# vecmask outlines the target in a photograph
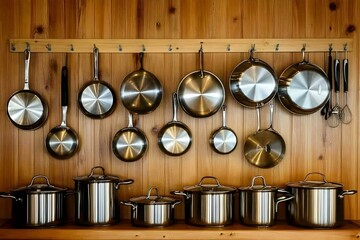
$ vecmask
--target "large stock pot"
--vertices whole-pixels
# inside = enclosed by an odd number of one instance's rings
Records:
[[[75,215],[75,222],[82,225],[107,225],[116,223],[119,219],[119,203],[118,205],[116,190],[118,190],[121,185],[125,185],[133,183],[133,179],[121,180],[116,176],[106,175],[104,168],[100,166],[92,167],[91,173],[87,176],[74,177],[76,194]],[[93,172],[97,169],[101,169],[102,173],[97,175]]]
[[[356,194],[357,190],[343,190],[343,185],[339,183],[328,182],[323,174],[315,172],[306,175],[305,180],[298,182],[292,182],[287,184],[288,189],[291,194],[294,195],[294,199],[287,202],[287,217],[290,224],[304,227],[315,228],[329,228],[341,226],[343,224],[344,216],[344,196]],[[319,174],[323,179],[319,181],[308,180],[309,175]]]
[[[12,221],[15,227],[27,228],[44,227],[51,227],[60,225],[65,222],[66,209],[66,200],[65,198],[68,192],[67,189],[56,187],[50,184],[48,178],[42,175],[35,175],[32,179],[30,184],[26,186],[13,190],[9,193],[0,193],[0,197],[13,199],[12,210]],[[45,179],[47,183],[35,183],[39,178]]]
[[[185,196],[185,222],[188,224],[200,226],[218,227],[228,225],[233,223],[234,201],[234,193],[238,190],[234,187],[224,186],[220,184],[217,178],[210,176],[204,176],[199,183],[193,186],[184,187],[184,191],[173,191],[172,194]],[[204,179],[211,179],[215,180],[215,184],[203,183]]]

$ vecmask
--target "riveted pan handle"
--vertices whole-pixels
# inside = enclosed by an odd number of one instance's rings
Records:
[[[345,191],[341,191],[343,192],[337,196],[342,199],[342,197],[343,199],[345,195],[353,195],[357,193],[357,190],[343,190]]]
[[[277,192],[285,194],[286,195],[281,196],[276,199],[276,202],[275,211],[278,212],[278,204],[282,202],[288,201],[296,197],[293,195],[288,191],[284,189],[278,189]]]
[[[186,193],[182,191],[171,191],[170,193],[174,195],[177,195],[186,197],[186,199],[190,199],[190,195],[189,195]]]
[[[22,202],[23,201],[22,198],[17,198],[9,193],[4,192],[0,192],[0,197],[3,198],[10,198],[16,200],[14,201],[18,201]]]
[[[132,203],[133,202],[125,201],[120,201],[120,204],[122,204],[126,206],[131,206],[132,208],[132,210],[136,210],[137,209],[137,205]]]
[[[24,52],[25,54],[25,63],[24,70],[25,68],[24,77],[24,90],[29,90],[29,73],[30,57],[30,49],[27,48]]]
[[[94,80],[99,80],[98,67],[98,63],[99,49],[96,47],[94,47],[93,51],[94,71]]]

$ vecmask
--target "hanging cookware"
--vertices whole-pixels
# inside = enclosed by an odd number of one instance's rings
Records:
[[[130,111],[128,116],[129,120],[128,127],[121,129],[117,132],[113,138],[112,143],[112,150],[116,157],[123,161],[128,162],[135,161],[143,157],[143,156],[147,150],[148,146],[148,140],[144,132],[137,128],[133,126],[133,119],[132,114]]]
[[[332,108],[332,88],[333,82],[332,78],[333,74],[333,68],[332,51],[332,46],[330,46],[329,50],[328,61],[328,65],[327,74],[329,82],[329,99],[321,110],[321,115],[324,115],[326,120],[330,117]]]
[[[67,117],[68,103],[68,70],[67,66],[63,66],[61,72],[61,95],[62,117],[62,121],[60,125],[54,128],[48,133],[45,141],[45,145],[47,150],[50,155],[56,158],[61,159],[65,159],[69,158],[75,154],[78,149],[79,142],[78,137],[75,131],[69,127],[68,127],[66,122]]]
[[[289,111],[296,114],[302,114],[302,115],[314,113],[321,109],[327,102],[330,96],[330,84],[326,74],[321,68],[305,60],[305,50],[303,47],[302,51],[303,57],[303,61],[292,65],[286,68],[281,74],[279,80],[278,98],[283,106]]]
[[[103,81],[99,80],[98,72],[98,59],[99,51],[97,47],[94,47],[93,51],[94,71],[94,79],[91,81],[83,85],[79,91],[78,96],[78,102],[80,110],[87,116],[92,118],[99,119],[104,118],[110,115],[115,110],[116,104],[116,96],[115,92],[111,86],[107,83]]]
[[[38,93],[34,91],[29,89],[29,76],[30,54],[30,50],[26,48],[25,53],[25,78],[24,89],[16,92],[12,94],[7,103],[7,114],[11,122],[17,127],[21,129],[28,130],[35,129],[43,125],[47,118],[48,114],[48,107],[46,102],[44,98]]]
[[[200,66],[200,70],[192,72],[186,75],[181,81],[178,87],[177,92],[181,108],[189,115],[193,117],[201,118],[208,117],[216,113],[220,109],[223,104],[225,100],[225,90],[223,85],[220,79],[214,74],[210,72],[203,69],[203,51],[202,46],[199,51]]]
[[[120,213],[116,190],[118,190],[121,185],[125,185],[133,183],[133,179],[120,180],[119,177],[105,174],[104,168],[100,166],[92,167],[91,173],[87,176],[74,177],[76,194],[75,201],[75,220],[77,224],[86,225],[107,225],[116,223],[119,219],[119,213]],[[98,174],[94,173],[96,169],[100,169],[102,173]]]
[[[343,69],[342,67],[343,73],[343,82],[344,86],[343,87],[345,104],[341,110],[340,119],[341,117],[341,122],[345,124],[349,124],[352,120],[352,113],[350,108],[348,105],[348,87],[349,81],[348,83],[349,73],[349,64],[347,56],[347,49],[345,49],[345,56],[343,60]]]
[[[276,187],[267,185],[263,176],[254,176],[249,187],[243,187],[239,188],[239,218],[241,223],[245,225],[254,226],[271,226],[275,224],[276,216],[277,211],[278,213],[278,204],[295,198],[290,193],[283,189],[280,189]],[[257,178],[262,180],[262,184],[258,185],[254,185]]]
[[[131,218],[131,223],[136,226],[149,227],[165,227],[171,225],[174,221],[174,207],[182,201],[171,197],[164,196],[160,196],[156,187],[151,187],[148,192],[146,196],[134,197],[127,201],[120,201],[120,203],[132,207]],[[156,191],[156,195],[151,195],[151,193],[154,189]]]
[[[173,92],[172,96],[173,108],[173,120],[161,128],[158,134],[158,144],[161,150],[165,153],[172,156],[178,156],[183,154],[189,150],[191,146],[192,140],[192,135],[190,129],[183,123],[177,120],[177,94]]]
[[[313,228],[331,228],[341,226],[344,220],[344,196],[356,194],[357,190],[343,190],[343,185],[339,183],[328,182],[323,173],[313,172],[306,175],[304,180],[299,182],[293,182],[287,183],[287,189],[295,198],[292,200],[287,202],[287,207],[286,212],[289,223],[297,226]],[[308,176],[317,174],[321,176],[322,180],[308,180]]]
[[[185,200],[185,222],[192,225],[203,226],[216,227],[228,225],[233,223],[234,207],[234,193],[238,190],[234,187],[226,186],[220,184],[217,178],[210,176],[204,176],[199,183],[193,186],[184,187],[184,191],[171,191],[172,194],[184,196]],[[211,179],[215,181],[215,184],[202,183],[206,179]]]
[[[230,153],[236,148],[237,144],[237,137],[234,131],[226,126],[226,105],[222,105],[222,127],[218,129],[211,134],[210,140],[210,144],[213,150],[218,153],[222,154],[226,154]]]
[[[334,66],[333,64],[334,70],[334,82],[335,98],[335,102],[334,106],[330,109],[330,114],[328,119],[327,120],[328,125],[333,128],[338,127],[341,122],[341,115],[340,96],[340,60],[339,60],[337,52],[335,53]]]
[[[244,155],[248,162],[255,166],[262,168],[270,168],[275,166],[281,162],[284,156],[286,149],[286,145],[284,140],[280,134],[274,130],[272,126],[273,120],[274,103],[271,101],[269,105],[270,113],[270,127],[266,129],[260,129],[260,109],[258,108],[256,109],[257,113],[257,131],[249,136],[245,142],[244,147]]]
[[[56,187],[50,184],[49,180],[46,176],[40,175],[36,175],[32,179],[29,185],[13,190],[9,193],[0,193],[0,197],[13,199],[12,210],[12,221],[15,227],[27,228],[44,227],[51,227],[60,225],[64,223],[66,219],[66,196],[68,193],[67,189]],[[45,179],[46,183],[35,183],[36,179]]]
[[[140,65],[139,69],[127,75],[123,81],[120,87],[120,97],[124,106],[130,111],[134,113],[141,114],[145,114],[149,113],[153,111],[158,107],[161,102],[163,93],[163,88],[161,83],[155,75],[148,71],[143,68],[143,62],[144,54],[142,51],[139,55]]]
[[[278,81],[275,73],[271,66],[265,62],[259,59],[253,58],[254,46],[253,46],[250,51],[249,59],[243,61],[236,66],[231,73],[229,82],[230,92],[237,102],[246,107],[252,107],[250,108],[260,107],[272,100],[276,94],[278,89]]]

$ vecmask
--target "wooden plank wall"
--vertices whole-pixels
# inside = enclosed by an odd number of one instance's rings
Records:
[[[102,165],[108,173],[135,180],[134,184],[122,187],[118,192],[119,198],[124,199],[145,194],[150,186],[157,186],[162,194],[168,195],[170,191],[197,183],[203,175],[217,176],[223,185],[248,186],[252,177],[258,174],[264,175],[269,185],[283,186],[286,182],[302,180],[307,173],[313,171],[323,172],[329,180],[343,183],[346,189],[356,189],[360,188],[359,139],[359,84],[360,54],[358,29],[360,24],[359,16],[360,8],[359,1],[349,0],[145,0],[1,0],[0,5],[0,124],[1,133],[0,154],[0,191],[7,191],[28,184],[34,174],[46,174],[54,185],[73,188],[73,177],[88,174],[93,166]],[[11,94],[23,87],[24,57],[21,53],[9,53],[9,38],[228,38],[354,38],[354,50],[349,53],[350,67],[350,81],[349,102],[353,115],[353,121],[348,125],[342,125],[334,129],[329,128],[319,113],[306,116],[296,116],[283,109],[277,100],[273,127],[286,139],[287,151],[282,163],[272,169],[260,169],[248,164],[243,155],[243,144],[248,135],[256,130],[256,115],[254,109],[243,108],[231,97],[228,87],[228,79],[231,71],[238,63],[248,57],[247,53],[206,53],[204,57],[204,67],[221,78],[226,88],[226,101],[228,105],[227,125],[236,131],[239,141],[236,150],[228,155],[220,155],[212,151],[209,145],[209,137],[212,131],[221,126],[221,113],[205,119],[195,119],[179,111],[179,119],[189,126],[193,134],[193,146],[184,156],[170,157],[161,152],[157,145],[157,133],[164,124],[172,119],[171,95],[185,74],[198,69],[198,54],[145,54],[144,67],[160,79],[164,87],[164,97],[160,106],[152,113],[136,117],[136,126],[145,131],[150,143],[149,150],[142,160],[130,163],[120,161],[113,154],[110,147],[113,135],[128,124],[126,111],[119,101],[115,112],[106,119],[94,120],[83,115],[79,110],[76,102],[78,89],[93,78],[92,54],[73,54],[69,55],[70,81],[70,107],[68,113],[68,124],[80,135],[80,151],[69,160],[57,160],[49,156],[44,147],[45,137],[52,128],[60,124],[60,70],[65,61],[65,54],[43,53],[32,53],[30,69],[30,87],[45,97],[49,105],[49,117],[44,126],[34,131],[20,130],[12,125],[6,115],[6,103]],[[124,77],[138,67],[136,54],[100,54],[100,78],[110,83],[117,91]],[[255,56],[269,63],[279,76],[285,67],[301,60],[301,53],[255,53]],[[345,197],[345,219],[360,219],[360,196]],[[11,218],[11,200],[0,198],[0,218]],[[309,53],[310,61],[325,68],[327,53]],[[266,108],[262,110],[262,126],[268,125],[269,114]],[[130,209],[122,206],[122,218],[129,218]],[[183,206],[176,209],[176,218],[183,218]]]

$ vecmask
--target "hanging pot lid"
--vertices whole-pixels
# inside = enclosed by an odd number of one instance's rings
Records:
[[[76,181],[79,181],[92,183],[97,182],[118,182],[120,181],[119,177],[115,176],[107,175],[106,176],[104,168],[100,166],[97,166],[93,167],[89,175],[87,176],[80,176],[72,178]],[[102,174],[94,174],[94,170],[96,169],[100,169],[102,170]]]
[[[130,199],[131,202],[140,204],[151,205],[171,204],[175,202],[177,202],[180,200],[170,197],[164,196],[160,196],[158,192],[158,188],[156,187],[151,187],[149,190],[147,195],[146,196],[134,197]],[[151,195],[151,193],[154,189],[156,192],[156,194],[155,195]]]
[[[68,190],[65,188],[55,187],[49,183],[49,179],[46,176],[42,175],[37,175],[33,177],[30,184],[26,186],[13,190],[12,192],[16,192],[21,193],[19,192],[32,193],[40,193],[38,194],[47,193],[55,193],[64,191]],[[39,179],[37,178],[42,178],[46,180],[46,183],[34,183],[35,179]]]
[[[190,192],[198,192],[208,194],[215,194],[228,193],[236,191],[236,188],[234,187],[221,185],[216,177],[210,176],[204,176],[201,180],[197,185],[184,187],[184,190]],[[212,179],[216,181],[216,183],[215,184],[203,183],[204,179]]]
[[[275,191],[279,188],[276,187],[267,185],[264,177],[262,176],[254,176],[252,180],[251,185],[247,187],[242,187],[238,189],[241,191],[250,191],[267,192]],[[262,179],[262,184],[260,185],[255,185],[255,180],[257,179]]]
[[[317,172],[311,172],[313,173],[308,173],[303,181],[295,182],[291,182],[287,184],[288,187],[303,188],[322,189],[326,188],[327,189],[332,189],[341,188],[344,186],[340,183],[336,183],[330,182],[327,181],[324,174]],[[313,174],[317,174],[322,176],[323,179],[321,180],[307,180],[308,177]]]

